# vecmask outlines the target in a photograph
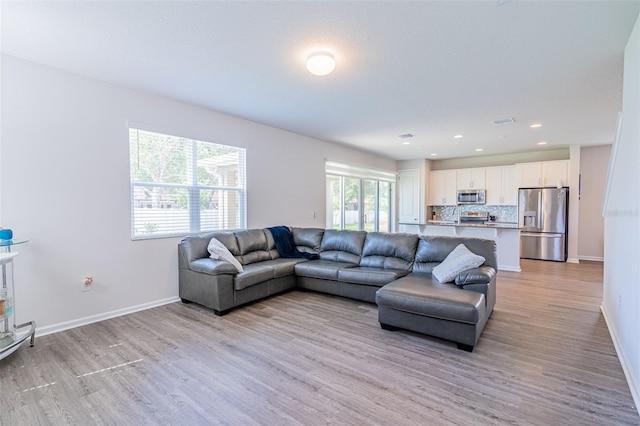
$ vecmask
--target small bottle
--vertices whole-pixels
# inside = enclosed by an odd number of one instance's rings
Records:
[[[437,216],[435,212],[436,211],[432,211],[432,220],[435,220],[433,221],[437,220]]]

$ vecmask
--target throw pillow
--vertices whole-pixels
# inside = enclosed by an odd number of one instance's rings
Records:
[[[227,247],[215,238],[211,238],[207,248],[211,258],[216,260],[221,259],[226,261],[232,264],[236,268],[238,272],[243,272],[243,268],[239,261],[234,257]]]
[[[432,274],[439,282],[452,282],[458,274],[469,269],[475,268],[483,264],[485,260],[484,257],[477,255],[472,252],[463,244],[459,244],[446,258],[445,260],[433,269]]]

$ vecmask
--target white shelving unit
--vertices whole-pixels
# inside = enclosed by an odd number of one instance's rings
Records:
[[[5,358],[18,349],[21,344],[30,337],[30,346],[34,345],[36,322],[32,321],[19,325],[15,325],[15,297],[13,273],[13,260],[20,252],[11,252],[11,247],[18,244],[27,243],[28,240],[13,241],[11,240],[0,241],[0,247],[4,248],[6,252],[0,254],[0,262],[2,273],[2,286],[0,289],[0,359]]]

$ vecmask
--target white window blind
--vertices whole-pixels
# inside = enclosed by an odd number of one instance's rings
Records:
[[[396,173],[391,171],[373,169],[331,161],[325,161],[325,174],[330,175],[359,178],[364,179],[369,179],[396,183]]]
[[[134,128],[129,128],[130,156],[131,208],[131,239],[143,239],[182,235],[213,230],[246,228],[246,149],[207,142]]]

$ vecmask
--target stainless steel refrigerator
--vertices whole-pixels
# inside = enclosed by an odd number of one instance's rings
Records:
[[[521,230],[521,240],[520,257],[525,258],[558,261],[564,262],[567,258],[567,234],[568,202],[569,188],[532,188],[519,190],[518,206],[519,212],[518,219]]]

